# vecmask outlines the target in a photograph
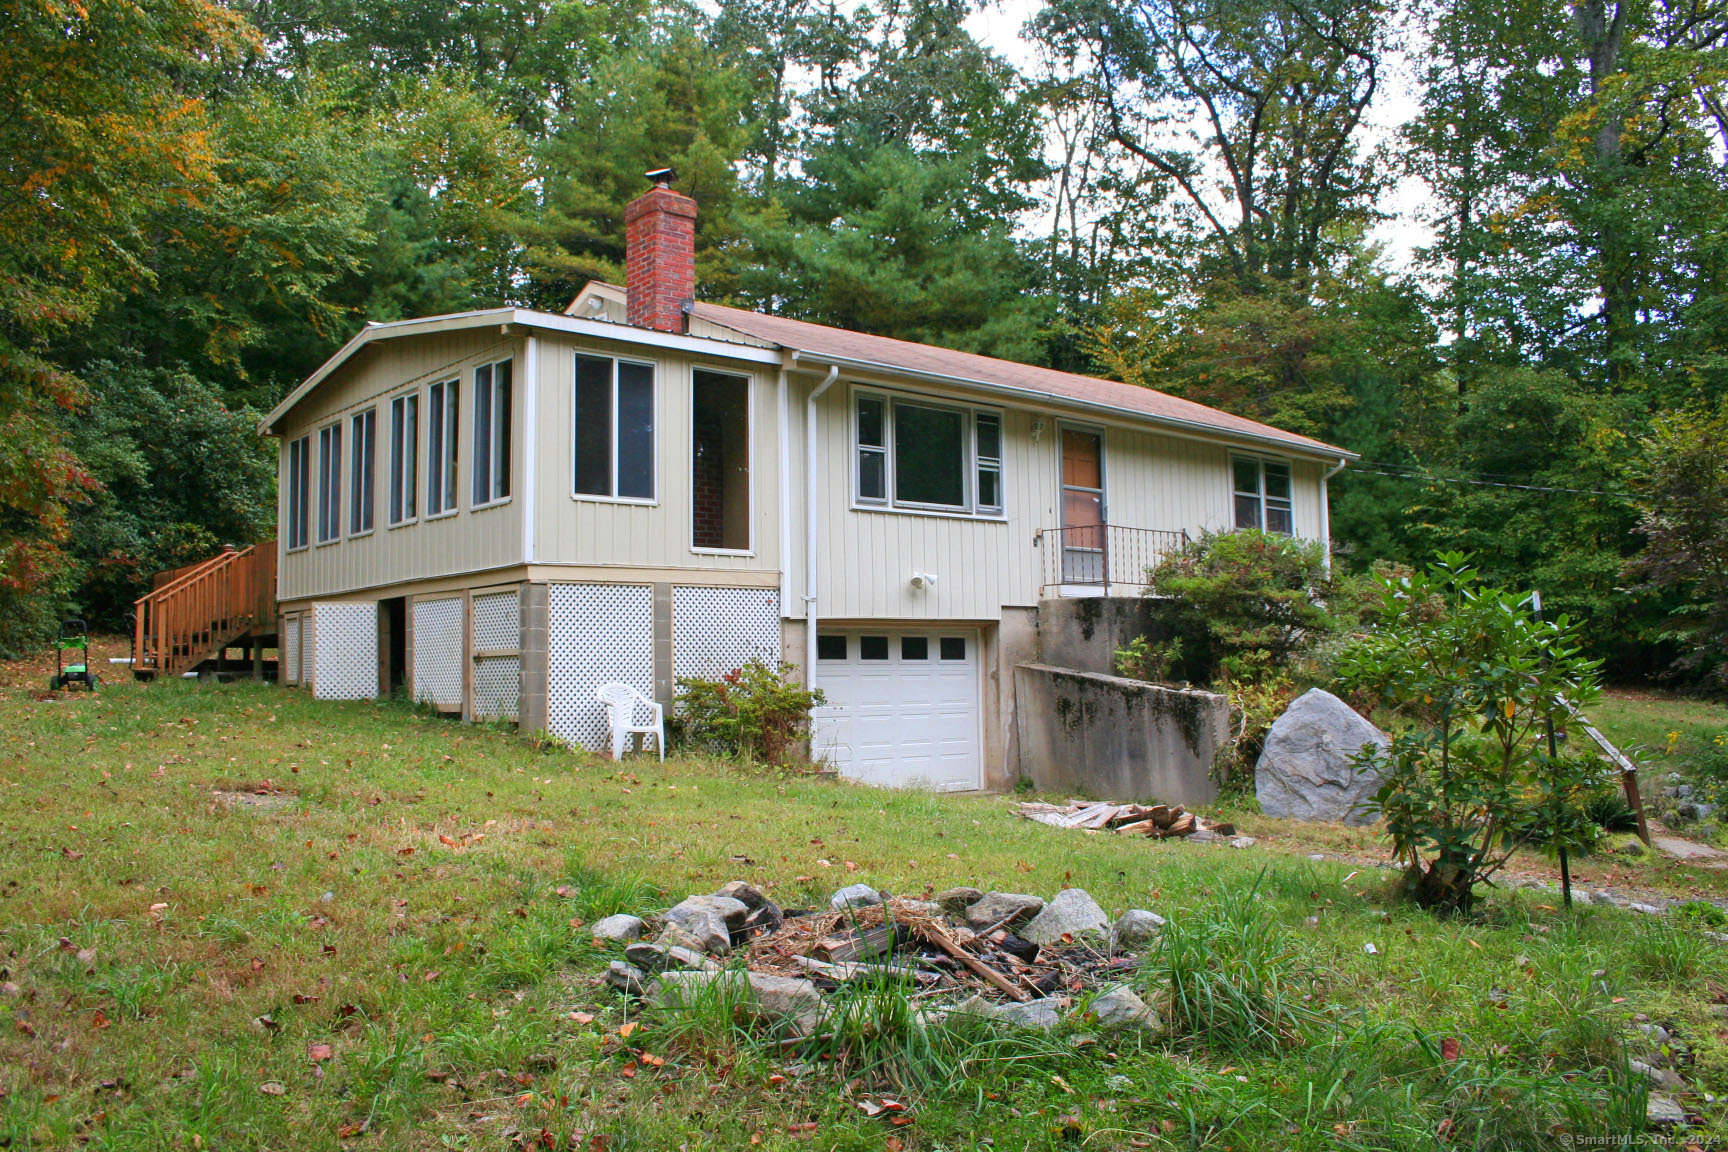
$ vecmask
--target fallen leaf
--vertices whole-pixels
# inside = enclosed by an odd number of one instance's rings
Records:
[[[620,1025],[618,1032],[619,1038],[627,1038],[637,1031],[640,1026],[638,1022],[632,1021]]]
[[[590,1013],[577,1011],[569,1014],[571,1019],[578,1024],[587,1025],[593,1023],[596,1017]]]
[[[314,1043],[308,1046],[308,1055],[314,1062],[327,1061],[333,1058],[333,1048],[327,1043]]]
[[[92,1029],[104,1029],[110,1026],[111,1022],[104,1012],[99,1009],[94,1012],[91,1022]]]
[[[346,1139],[362,1134],[365,1129],[365,1121],[345,1123],[339,1126],[338,1131],[339,1138]]]
[[[268,1081],[261,1083],[258,1087],[258,1091],[262,1094],[279,1097],[285,1095],[286,1091],[286,1087],[281,1083],[276,1081]]]
[[[433,970],[426,972],[422,978],[424,982],[433,982],[439,979],[441,975],[440,971]]]
[[[1441,1041],[1441,1051],[1442,1059],[1448,1062],[1456,1061],[1459,1057],[1460,1051],[1460,1043],[1457,1038],[1447,1037]]]

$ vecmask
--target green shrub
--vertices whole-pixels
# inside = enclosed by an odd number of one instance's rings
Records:
[[[793,678],[794,668],[788,664],[771,666],[757,659],[716,679],[680,678],[673,729],[682,741],[717,754],[757,760],[782,767],[799,758],[807,739],[812,709],[824,703],[822,691],[808,689]]]
[[[1149,571],[1149,594],[1175,598],[1180,605],[1173,651],[1190,679],[1200,683],[1220,678],[1231,683],[1257,683],[1272,675],[1284,675],[1312,656],[1318,645],[1341,629],[1342,622],[1331,606],[1337,587],[1320,544],[1254,530],[1225,533],[1205,533]]]
[[[1599,831],[1583,807],[1603,787],[1604,769],[1593,757],[1548,751],[1547,730],[1563,733],[1572,720],[1566,703],[1582,706],[1598,695],[1598,663],[1584,656],[1567,618],[1538,621],[1527,598],[1483,585],[1461,555],[1447,554],[1427,572],[1382,580],[1380,620],[1338,658],[1342,684],[1367,691],[1397,706],[1417,723],[1393,736],[1389,747],[1367,746],[1360,765],[1385,780],[1371,803],[1387,822],[1396,854],[1410,869],[1412,895],[1424,906],[1446,911],[1468,909],[1477,885],[1489,879],[1519,846],[1536,839],[1557,850],[1586,850]]]

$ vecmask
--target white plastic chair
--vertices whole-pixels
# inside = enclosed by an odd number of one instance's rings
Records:
[[[656,739],[656,745],[660,760],[665,761],[664,706],[627,683],[614,682],[599,686],[596,691],[596,700],[607,709],[611,733],[611,753],[614,760],[621,760],[633,734],[653,735]],[[638,723],[638,717],[645,708],[649,719],[644,723]]]

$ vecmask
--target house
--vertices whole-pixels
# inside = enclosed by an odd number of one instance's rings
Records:
[[[627,209],[627,285],[589,284],[561,316],[507,307],[367,326],[269,413],[260,428],[281,441],[277,592],[282,681],[334,699],[401,691],[468,719],[505,718],[598,749],[605,729],[595,686],[620,679],[670,702],[678,677],[719,675],[752,657],[787,660],[828,695],[815,729],[816,752],[861,781],[961,789],[1002,786],[1015,775],[1015,667],[1036,658],[1039,603],[1070,595],[1139,592],[1146,566],[1199,530],[1251,526],[1327,540],[1327,478],[1352,457],[1345,450],[1148,389],[694,301],[694,204],[664,174]]]

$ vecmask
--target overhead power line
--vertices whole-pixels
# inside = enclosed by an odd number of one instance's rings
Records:
[[[1622,498],[1632,498],[1633,494],[1627,492],[1537,485],[1459,477],[1440,476],[1429,472],[1405,468],[1399,465],[1381,464],[1377,462],[1357,462],[1349,468],[1353,471],[1427,483],[1445,483],[1492,487],[1536,492],[1589,495]],[[1381,469],[1404,469],[1400,471],[1389,471]]]

